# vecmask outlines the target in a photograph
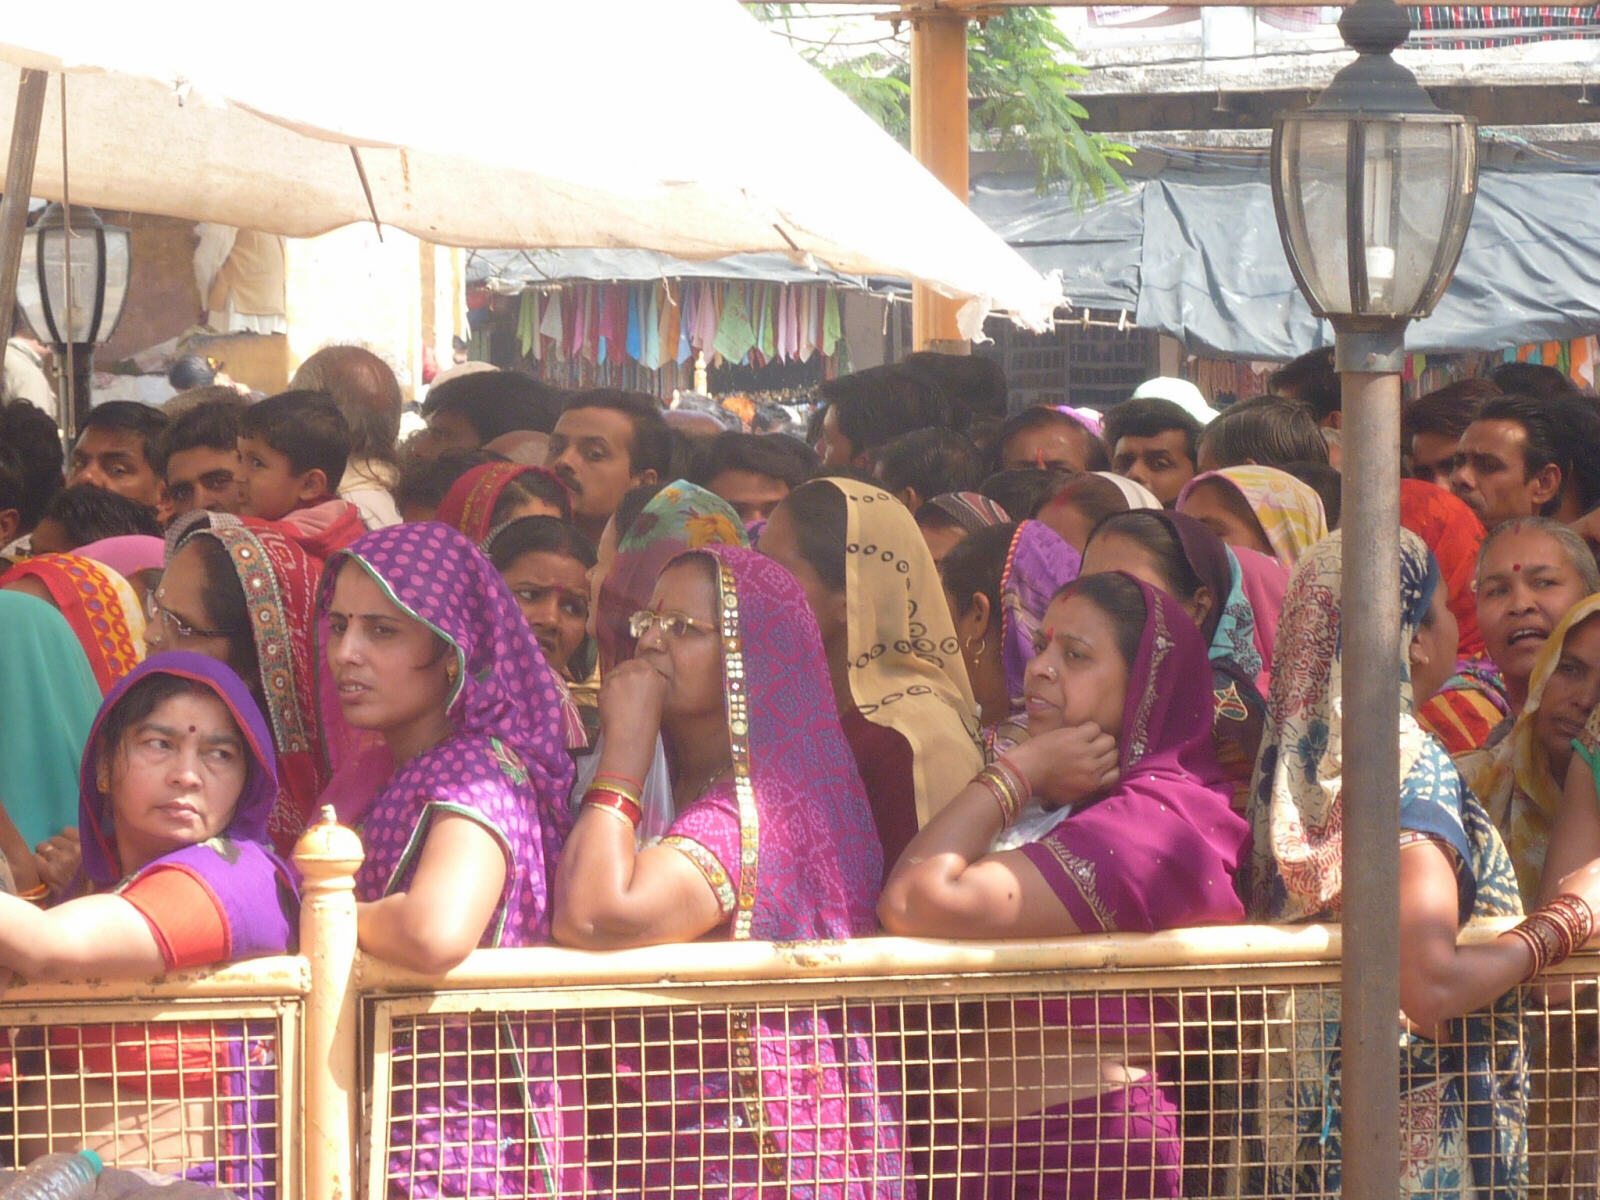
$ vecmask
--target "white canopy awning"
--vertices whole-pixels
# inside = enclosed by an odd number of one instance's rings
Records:
[[[349,146],[358,146],[380,220],[435,243],[467,247],[640,247],[694,260],[764,250],[807,256],[848,274],[908,276],[964,302],[962,330],[974,333],[992,308],[1039,329],[1062,300],[1058,284],[1034,271],[827,81],[732,0],[480,0],[468,10],[413,14],[332,0],[293,0],[244,10],[189,0],[146,0],[138,5],[92,4],[0,29],[0,157],[24,66],[66,73],[67,166],[73,202],[191,218],[305,237],[370,217]],[[32,191],[39,196],[62,199],[61,75],[52,75]]]

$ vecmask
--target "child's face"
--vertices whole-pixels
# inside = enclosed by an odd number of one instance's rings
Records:
[[[240,484],[241,514],[268,520],[281,519],[301,504],[319,498],[325,489],[321,471],[314,469],[299,475],[294,474],[287,456],[273,449],[257,436],[240,436],[238,443],[242,469]]]

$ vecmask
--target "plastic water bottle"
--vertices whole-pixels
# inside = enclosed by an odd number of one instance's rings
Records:
[[[35,1160],[0,1189],[0,1200],[91,1200],[104,1165],[98,1154],[86,1150],[71,1154],[49,1154]]]

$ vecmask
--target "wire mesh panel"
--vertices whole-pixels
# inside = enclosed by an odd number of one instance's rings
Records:
[[[1338,1197],[1341,1180],[1339,1013],[1336,964],[1184,966],[1165,969],[1017,974],[866,974],[836,979],[678,980],[657,986],[525,988],[395,996],[369,1000],[373,1102],[366,1178],[370,1195],[577,1196],[784,1196],[958,1200],[1009,1197]],[[1593,957],[1568,964],[1576,973],[1431,1032],[1396,1027],[1406,1195],[1593,1197],[1600,1151],[1600,1024]]]
[[[298,1194],[286,1165],[298,1116],[292,1084],[298,1037],[298,1006],[289,1002],[219,1002],[162,1006],[118,1003],[103,997],[91,1002],[45,1008],[0,1004],[0,1166],[21,1166],[46,1153],[91,1148],[111,1166],[148,1170],[214,1184],[262,1200]]]

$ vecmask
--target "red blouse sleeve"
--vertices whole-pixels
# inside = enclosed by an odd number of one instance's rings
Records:
[[[219,901],[201,879],[180,867],[157,867],[136,879],[118,894],[137,909],[150,927],[168,970],[228,961],[233,956],[228,924]]]
[[[909,742],[897,730],[874,724],[856,709],[841,716],[841,727],[849,744],[864,786],[883,849],[885,876],[918,831],[913,754]]]

